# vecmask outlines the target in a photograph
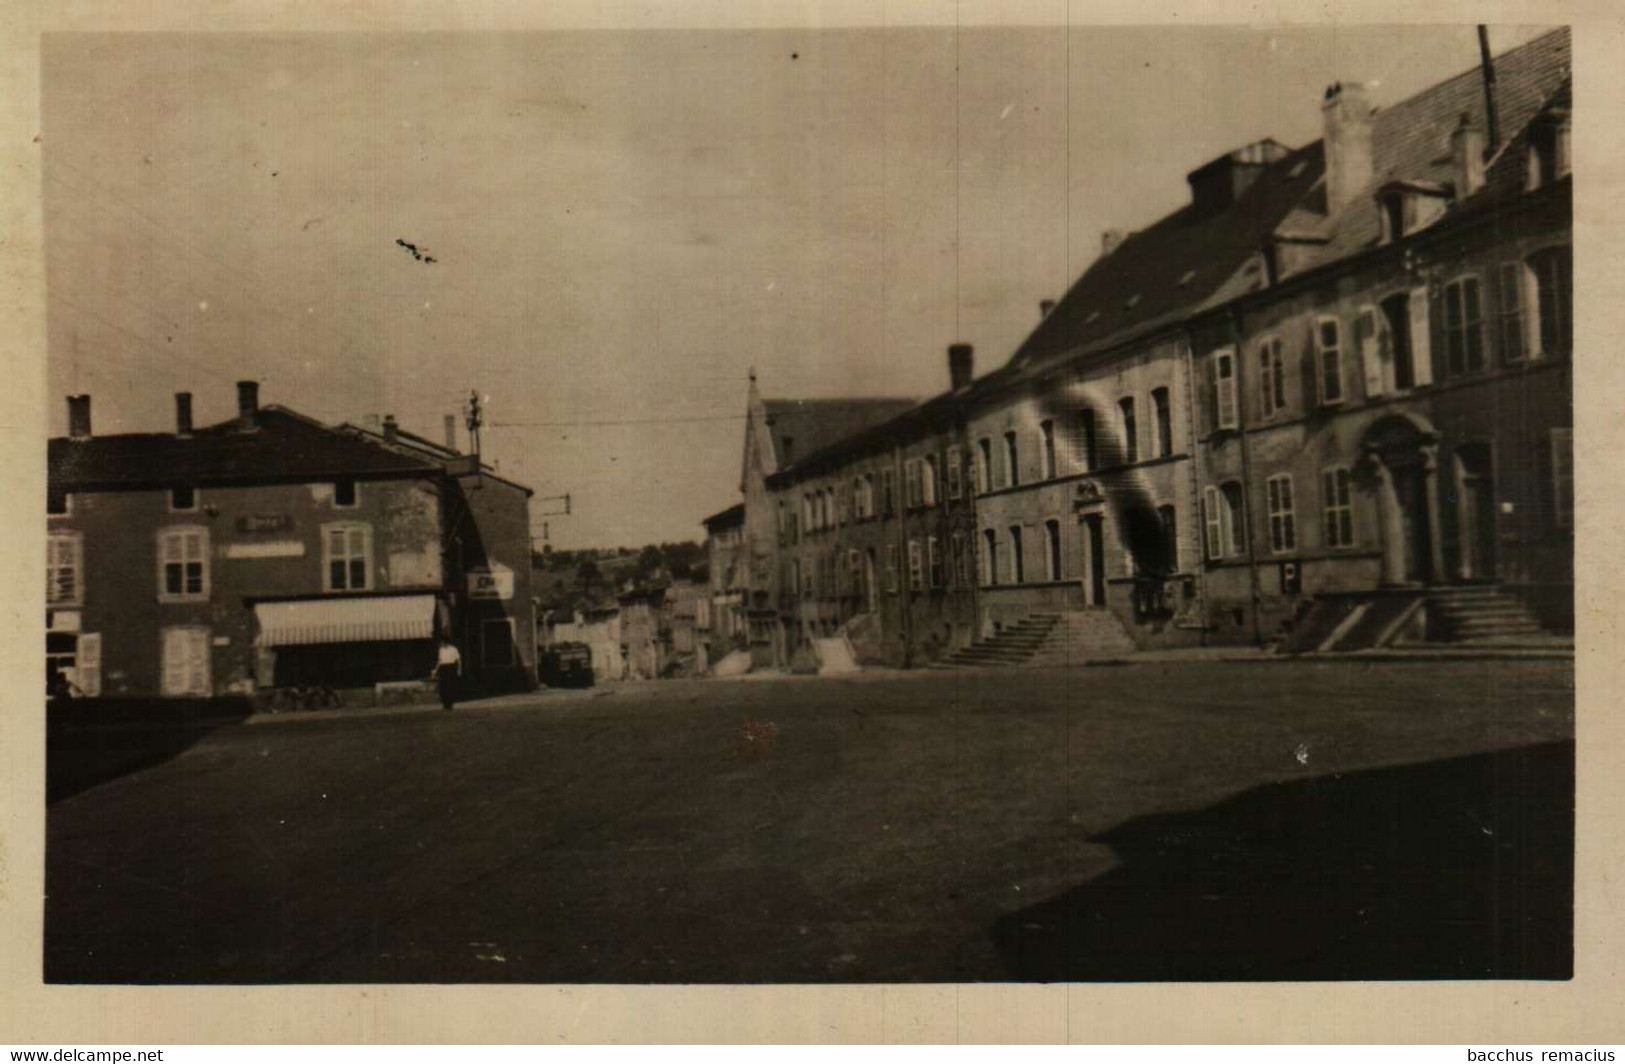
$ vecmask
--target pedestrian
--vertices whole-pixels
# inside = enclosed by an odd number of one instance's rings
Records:
[[[457,648],[449,637],[441,636],[439,643],[435,675],[438,685],[439,696],[444,709],[449,711],[453,708],[456,692],[456,686],[461,673],[461,657]]]

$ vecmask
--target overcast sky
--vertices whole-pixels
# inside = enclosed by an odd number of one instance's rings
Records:
[[[232,415],[236,379],[260,379],[263,398],[332,422],[394,412],[406,427],[435,438],[472,387],[489,396],[485,456],[544,496],[571,493],[575,515],[548,519],[555,547],[630,545],[703,536],[700,519],[736,501],[748,368],[769,396],[929,395],[943,387],[949,342],[974,342],[979,372],[1001,365],[1037,319],[1039,299],[1059,295],[1096,254],[1104,227],[1140,228],[1185,202],[1185,173],[1222,152],[1269,135],[1295,148],[1320,136],[1320,94],[1332,80],[1367,80],[1385,105],[1478,62],[1474,28],[1181,29],[1149,28],[708,31],[370,35],[62,35],[45,37],[43,87],[50,395],[91,392],[97,433],[171,430],[173,391],[194,391],[200,423]],[[1498,52],[1539,31],[1498,26],[1491,37]]]

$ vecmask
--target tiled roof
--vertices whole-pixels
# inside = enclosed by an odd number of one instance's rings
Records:
[[[763,402],[774,450],[776,468],[780,471],[836,441],[888,420],[915,406],[917,400],[865,398],[861,399],[812,399],[796,400],[768,399]]]
[[[187,437],[163,433],[120,434],[77,440],[59,436],[48,442],[48,477],[51,488],[64,491],[150,487],[186,484],[278,482],[372,475],[405,475],[439,473],[440,465],[379,446],[281,407],[267,406],[258,411],[256,429],[242,432],[236,419],[200,428]]]
[[[1290,152],[1268,166],[1232,203],[1215,210],[1199,210],[1192,202],[1147,228],[1129,236],[1119,247],[1090,266],[1012,356],[1012,365],[1031,364],[1201,308],[1217,293],[1241,286],[1243,291],[1263,285],[1262,272],[1248,279],[1248,270],[1262,271],[1258,256],[1270,236],[1305,198],[1321,176],[1323,160],[1319,144]]]
[[[1378,188],[1392,181],[1451,183],[1455,177],[1449,137],[1464,115],[1481,130],[1487,130],[1482,68],[1476,66],[1372,115],[1373,182],[1326,226],[1332,241],[1313,259],[1311,265],[1331,261],[1377,243],[1381,234],[1380,210],[1373,195]],[[1564,26],[1494,58],[1499,125],[1503,141],[1512,141],[1571,79],[1571,33]]]
[[[702,523],[708,530],[714,532],[742,526],[744,521],[744,504],[741,502],[704,519]]]

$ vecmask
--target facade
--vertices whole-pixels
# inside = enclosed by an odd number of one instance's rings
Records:
[[[226,423],[193,429],[189,394],[178,395],[176,432],[93,437],[88,395],[69,398],[71,435],[49,441],[47,657],[86,694],[104,697],[208,697],[305,683],[348,688],[428,677],[434,663],[434,639],[447,634],[460,645],[470,681],[493,689],[534,685],[534,628],[526,564],[505,565],[528,556],[528,490],[468,466],[461,478],[448,471],[448,461],[399,436],[391,418],[383,434],[327,426],[278,406],[260,408],[254,383],[239,384],[239,417]]]
[[[623,653],[620,610],[617,605],[575,611],[567,615],[555,615],[550,621],[544,634],[545,645],[564,643],[579,643],[588,646],[595,681],[602,682],[622,679],[625,675],[625,660]]]
[[[660,677],[669,659],[668,635],[663,629],[666,589],[662,587],[632,588],[618,596],[619,605],[621,652],[625,663],[624,677],[630,679],[652,679]]]
[[[747,644],[745,601],[748,576],[748,560],[743,549],[745,508],[742,502],[706,519],[707,593],[696,606],[696,640],[706,668],[735,650],[744,649]]]

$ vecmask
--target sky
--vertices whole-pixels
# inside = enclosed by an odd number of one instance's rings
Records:
[[[537,491],[532,523],[559,549],[702,538],[701,519],[737,501],[749,371],[768,397],[929,396],[947,385],[946,345],[973,342],[979,374],[1001,365],[1038,320],[1038,300],[1059,296],[1098,253],[1103,229],[1139,229],[1187,202],[1185,174],[1226,151],[1268,136],[1295,147],[1320,137],[1320,96],[1331,81],[1367,81],[1380,107],[1478,63],[1473,26],[1342,26],[1256,28],[1025,27],[358,34],[60,34],[43,37],[42,93],[51,432],[65,431],[64,395],[90,392],[96,433],[172,430],[174,391],[193,391],[199,424],[232,416],[237,379],[260,380],[262,399],[335,423],[394,413],[405,428],[437,439],[473,389],[485,398],[485,459]],[[1497,52],[1537,35],[1537,27],[1491,27]],[[572,514],[555,517],[548,497],[569,493]]]

